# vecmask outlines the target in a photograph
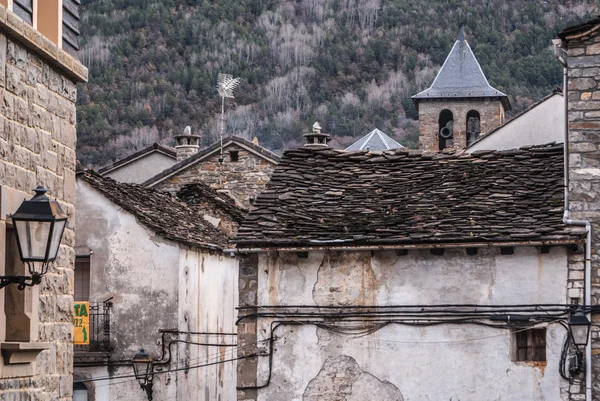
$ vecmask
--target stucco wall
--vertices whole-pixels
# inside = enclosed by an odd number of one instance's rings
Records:
[[[179,330],[188,332],[223,333],[222,335],[207,334],[203,335],[180,335],[180,339],[211,344],[236,344],[236,336],[228,335],[236,332],[236,325],[238,298],[237,282],[238,278],[238,259],[216,253],[202,253],[182,249],[180,263],[180,282],[179,291],[181,295],[179,306]],[[200,367],[177,373],[177,400],[211,401],[215,400],[232,401],[236,399],[236,361],[229,362]],[[181,343],[178,350],[180,364],[190,366],[203,365],[233,359],[238,355],[236,347],[201,346]]]
[[[140,348],[144,348],[148,354],[157,359],[161,357],[161,348],[157,342],[160,338],[159,329],[177,328],[178,273],[179,267],[179,245],[164,240],[137,222],[134,216],[118,207],[83,180],[77,180],[76,204],[79,211],[76,226],[76,242],[78,246],[85,245],[93,252],[90,269],[90,301],[100,302],[112,297],[113,306],[110,313],[111,335],[111,361],[130,360]],[[144,401],[147,397],[134,379],[124,380],[117,377],[134,373],[130,365],[118,366],[118,362],[109,371],[115,379],[96,383],[96,401],[123,399],[134,401]],[[158,375],[154,384],[156,399],[174,398],[176,393],[174,377]],[[75,367],[75,374],[97,377],[97,369]]]
[[[176,163],[176,159],[154,150],[153,152],[145,155],[122,166],[110,171],[104,175],[120,182],[141,184],[150,178],[171,167]]]
[[[565,117],[564,98],[561,94],[556,94],[532,109],[508,122],[488,136],[485,136],[466,150],[469,153],[478,150],[486,150],[490,149],[497,150],[513,149],[529,145],[543,144],[551,142],[564,143]]]
[[[370,335],[356,338],[336,335],[310,325],[285,326],[277,330],[271,384],[258,392],[257,400],[370,400],[373,394],[380,394],[382,400],[448,400],[459,401],[504,400],[565,400],[568,384],[559,377],[558,364],[565,331],[559,324],[547,327],[547,363],[511,362],[511,334],[507,330],[471,325],[446,325],[432,327],[390,325]],[[299,258],[296,253],[260,254],[257,265],[258,283],[258,305],[391,305],[482,304],[486,305],[564,303],[566,298],[567,255],[566,248],[554,247],[545,255],[533,247],[515,248],[514,255],[501,255],[498,248],[480,249],[476,256],[468,256],[464,249],[450,249],[442,256],[434,256],[427,250],[413,250],[403,257],[392,252],[310,252],[308,258]],[[269,319],[259,319],[256,329],[257,340],[269,337]],[[257,384],[265,383],[268,368],[267,358],[259,358]],[[254,399],[249,392],[240,399]]]

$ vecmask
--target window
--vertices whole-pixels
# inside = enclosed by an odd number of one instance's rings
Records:
[[[63,0],[62,25],[62,48],[73,56],[76,56],[79,49],[79,45],[78,36],[80,35],[79,28],[79,24],[80,20],[79,11],[80,0]]]
[[[541,328],[539,329],[534,329],[522,330],[514,332],[513,335],[514,352],[513,359],[514,361],[537,362],[546,362],[546,328]]]
[[[90,287],[90,257],[77,257],[75,262],[74,279],[74,301],[89,301]]]
[[[230,159],[231,162],[238,162],[239,158],[239,151],[229,151]]]
[[[31,25],[33,25],[33,0],[13,0],[13,12],[16,14],[26,22]]]
[[[73,401],[87,401],[89,400],[87,387],[82,383],[74,383],[73,386]]]
[[[447,147],[450,147],[454,145],[453,129],[453,113],[449,110],[446,109],[441,111],[439,118],[438,134],[439,146],[439,150],[443,150]]]

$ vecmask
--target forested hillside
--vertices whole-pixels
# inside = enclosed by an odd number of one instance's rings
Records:
[[[213,0],[83,0],[81,61],[90,68],[90,82],[79,87],[78,114],[78,156],[85,165],[101,165],[156,141],[167,143],[187,125],[202,133],[204,145],[218,138],[220,102],[215,86],[218,72],[229,73],[243,80],[233,99],[227,101],[226,132],[251,139],[256,135],[261,144],[277,151],[300,144],[302,135],[317,119],[339,147],[377,127],[408,146],[416,146],[416,111],[409,96],[429,86],[455,40],[460,26],[464,25],[468,40],[491,84],[509,95],[514,108],[518,110],[561,85],[562,72],[551,51],[551,39],[566,26],[597,15],[600,0]]]

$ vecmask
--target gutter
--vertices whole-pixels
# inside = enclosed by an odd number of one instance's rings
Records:
[[[283,252],[295,252],[318,251],[328,250],[339,251],[370,251],[393,250],[428,249],[463,248],[481,248],[504,247],[543,246],[560,246],[577,244],[582,242],[581,240],[574,239],[570,240],[553,240],[519,241],[475,242],[415,244],[366,245],[357,245],[353,246],[349,245],[313,246],[288,246],[279,246],[225,249],[223,252],[233,254],[259,253],[272,251]]]
[[[584,226],[586,231],[585,254],[584,293],[584,307],[591,306],[591,238],[592,230],[591,223],[587,220],[577,220],[569,218],[569,179],[568,118],[568,65],[566,57],[567,53],[562,47],[563,40],[554,38],[553,43],[555,56],[563,67],[563,84],[564,106],[565,119],[564,132],[564,207],[563,222],[567,225],[580,226]],[[591,331],[590,329],[587,345],[585,351],[585,401],[592,401],[592,356]],[[591,313],[587,313],[587,317],[590,322],[592,321]]]

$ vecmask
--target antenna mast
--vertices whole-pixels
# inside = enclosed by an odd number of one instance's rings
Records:
[[[217,86],[218,92],[222,99],[221,116],[220,144],[221,145],[220,152],[222,160],[223,150],[223,145],[224,123],[224,110],[225,98],[234,98],[233,94],[233,90],[236,89],[240,82],[240,78],[235,78],[231,75],[218,73],[218,79]]]

